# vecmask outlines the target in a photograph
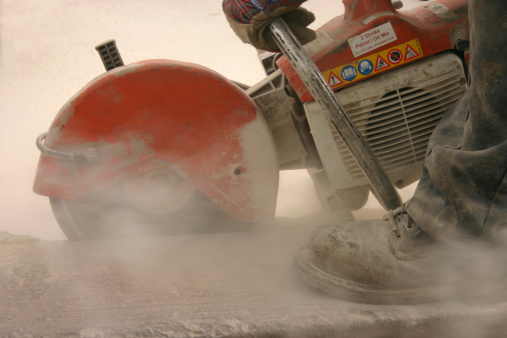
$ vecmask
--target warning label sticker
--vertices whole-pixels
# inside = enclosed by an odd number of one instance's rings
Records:
[[[329,77],[328,83],[332,86],[335,86],[343,83],[340,79],[340,78],[336,76],[336,75],[332,73],[334,72],[330,72]]]
[[[423,53],[419,41],[415,39],[382,51],[356,60],[350,63],[333,68],[322,73],[322,74],[332,89],[335,89],[348,84],[359,81],[364,78],[402,65],[422,57]]]
[[[396,64],[402,61],[402,53],[400,50],[396,49],[393,49],[389,51],[388,55],[388,59],[391,64]]]
[[[358,35],[348,40],[351,49],[355,57],[365,54],[391,42],[397,40],[397,38],[391,23],[388,22]]]
[[[390,67],[389,63],[388,63],[379,55],[377,55],[377,59],[375,69],[377,71],[385,68]]]
[[[421,56],[409,45],[406,46],[404,61],[405,60],[410,60],[408,59],[418,58],[416,57]]]

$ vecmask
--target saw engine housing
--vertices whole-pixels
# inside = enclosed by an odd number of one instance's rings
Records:
[[[395,10],[390,1],[363,1],[344,1],[346,11],[317,30],[317,39],[304,47],[310,55],[344,107],[348,115],[370,146],[395,187],[402,188],[420,179],[427,144],[433,129],[443,115],[467,90],[468,38],[467,0],[447,0],[435,1],[414,9],[403,11]],[[278,148],[285,158],[279,156],[282,169],[306,168],[311,174],[324,207],[333,210],[344,208],[354,210],[360,209],[367,201],[370,189],[368,181],[337,131],[285,58],[273,53],[265,53],[260,57],[269,77],[247,91],[263,112],[273,130]],[[292,106],[290,112],[270,103],[272,97],[283,97],[282,91],[292,97],[283,106]],[[288,115],[292,115],[294,127],[289,131]],[[300,142],[293,142],[294,134],[298,134]]]

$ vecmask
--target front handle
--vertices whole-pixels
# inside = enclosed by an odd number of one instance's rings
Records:
[[[374,193],[383,207],[388,210],[393,210],[402,205],[402,200],[381,165],[376,156],[348,116],[345,110],[313,61],[308,55],[282,18],[278,17],[273,20],[267,28],[280,49],[312,95],[324,111],[328,113],[333,125],[356,160],[363,173],[369,181]]]

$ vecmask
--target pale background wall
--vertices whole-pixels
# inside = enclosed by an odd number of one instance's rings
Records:
[[[27,234],[45,239],[57,240],[64,238],[53,216],[47,198],[32,193],[32,184],[39,155],[35,142],[36,137],[47,129],[61,106],[90,80],[105,72],[94,46],[106,40],[115,38],[125,64],[145,59],[163,58],[196,63],[206,66],[231,79],[251,85],[265,77],[254,49],[240,42],[229,27],[221,10],[221,0],[86,0],[50,0],[40,1],[18,0],[1,0],[0,5],[1,42],[0,70],[0,231],[8,231],[14,234]],[[311,182],[305,171],[282,172],[277,216],[303,216],[319,210]],[[317,28],[333,17],[342,13],[342,5],[340,0],[310,0],[303,6],[315,13],[317,18],[312,27]],[[417,0],[405,0],[405,9],[419,4]],[[405,199],[412,194],[413,186],[402,192]],[[368,207],[379,207],[371,198]]]

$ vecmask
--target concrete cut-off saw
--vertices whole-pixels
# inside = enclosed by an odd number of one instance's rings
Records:
[[[467,0],[437,0],[409,10],[402,10],[399,0],[343,0],[346,11],[317,29],[317,39],[302,48],[281,19],[275,19],[268,29],[282,53],[263,52],[258,55],[267,76],[252,87],[230,80],[203,66],[171,60],[147,60],[125,65],[113,39],[96,47],[107,71],[90,82],[69,100],[58,113],[48,131],[36,139],[41,153],[34,184],[34,192],[49,197],[56,220],[67,237],[74,240],[243,230],[250,224],[271,219],[275,215],[279,170],[306,169],[311,176],[323,208],[336,213],[338,219],[350,219],[352,212],[365,206],[370,190],[384,208],[393,209],[403,203],[396,191],[420,179],[429,137],[440,118],[467,90],[469,53],[468,9]]]

